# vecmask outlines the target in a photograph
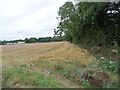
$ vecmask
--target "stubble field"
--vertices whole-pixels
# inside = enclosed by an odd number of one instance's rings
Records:
[[[5,66],[6,68],[10,66],[10,67],[15,65],[28,64],[31,62],[38,60],[38,59],[41,60],[47,59],[48,60],[61,60],[78,59],[86,60],[88,61],[83,63],[87,63],[91,62],[91,59],[92,61],[94,57],[89,54],[86,50],[78,48],[78,47],[67,42],[53,42],[51,43],[42,43],[28,44],[12,45],[6,45],[2,47],[2,56],[3,62],[2,60],[3,65],[3,69]]]

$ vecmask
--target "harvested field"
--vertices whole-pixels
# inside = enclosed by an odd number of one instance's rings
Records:
[[[3,67],[7,67],[16,65],[21,64],[27,64],[31,62],[39,59],[41,60],[46,59],[51,60],[49,59],[58,60],[64,60],[68,59],[66,60],[73,59],[81,59],[85,64],[89,63],[94,60],[96,59],[86,51],[86,50],[78,48],[78,47],[74,45],[67,42],[54,42],[52,43],[40,43],[30,44],[14,45],[8,45],[2,46],[2,53]]]

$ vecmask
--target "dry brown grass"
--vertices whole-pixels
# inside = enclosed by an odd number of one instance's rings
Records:
[[[87,64],[93,61],[94,60],[96,59],[85,50],[80,48],[79,48],[76,46],[67,42],[53,42],[51,43],[39,43],[29,44],[13,45],[8,45],[2,46],[2,55],[3,67],[14,66],[14,65],[23,64],[27,64],[36,60],[52,60],[50,59],[55,60],[64,60],[75,59],[79,59],[81,60],[81,64]]]

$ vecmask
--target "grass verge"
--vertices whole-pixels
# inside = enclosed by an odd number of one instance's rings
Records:
[[[32,71],[29,69],[28,69],[26,65],[24,66],[20,66],[11,68],[3,71],[3,87],[7,88],[11,87],[9,88],[14,87],[19,87],[19,88],[23,86],[33,87],[38,88],[44,88],[46,87],[51,88],[55,87],[53,88],[61,87],[61,85],[56,81],[58,80],[54,80],[56,79],[52,77],[48,77],[43,74],[43,73]]]
[[[40,69],[44,69],[48,70],[51,75],[53,75],[51,74],[57,75],[57,74],[62,76],[62,77],[72,81],[73,82],[79,85],[81,86],[79,87],[86,88],[100,87],[109,88],[117,88],[118,86],[118,63],[114,61],[110,61],[105,59],[101,59],[100,57],[98,58],[96,58],[96,60],[90,63],[85,65],[80,62],[84,62],[80,60],[75,60],[71,59],[67,60],[39,60],[33,63],[33,67],[39,68]],[[91,78],[89,78],[90,76]],[[90,79],[92,78],[92,80]]]

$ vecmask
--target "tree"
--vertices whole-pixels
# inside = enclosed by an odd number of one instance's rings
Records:
[[[64,5],[59,8],[58,17],[59,15],[60,21],[60,22],[58,26],[58,30],[56,32],[60,32],[65,33],[66,40],[67,40],[76,44],[83,43],[95,45],[104,44],[104,45],[108,44],[108,45],[112,43],[114,41],[120,42],[120,29],[119,31],[120,25],[120,2],[108,3],[110,2],[102,3],[104,2],[99,3],[91,2],[92,3],[86,2],[77,2],[75,5],[71,2],[66,2]],[[60,33],[56,33],[58,34]]]
[[[37,39],[33,37],[31,39],[30,37],[28,41],[29,43],[33,43],[37,42]]]
[[[24,39],[25,43],[28,43],[28,38],[26,38]]]
[[[25,41],[24,39],[25,43],[33,43],[37,42],[37,39],[33,37],[29,38],[30,39],[26,38],[25,37]]]

